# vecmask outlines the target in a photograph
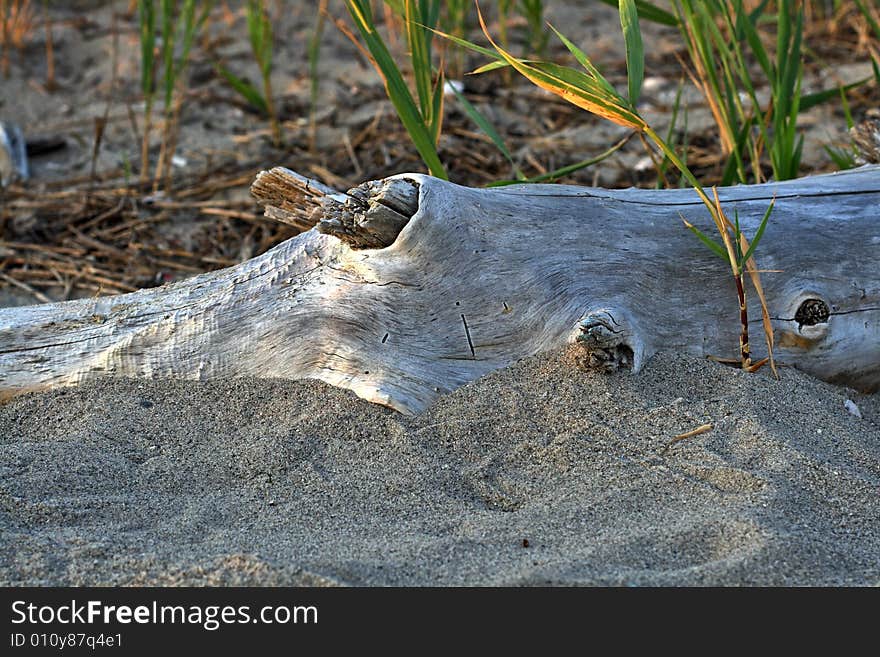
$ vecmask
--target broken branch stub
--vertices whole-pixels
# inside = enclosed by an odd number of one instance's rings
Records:
[[[277,167],[267,172],[261,172],[252,186],[251,193],[265,208],[265,215],[304,230],[316,225],[319,232],[337,237],[356,249],[369,248],[383,248],[393,243],[399,233],[418,209],[418,184],[413,180],[402,178],[367,182],[342,194],[282,167]]]

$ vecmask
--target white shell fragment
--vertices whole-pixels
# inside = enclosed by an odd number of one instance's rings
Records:
[[[856,417],[861,419],[862,417],[861,413],[857,405],[850,399],[846,399],[844,403],[844,407],[848,412]]]

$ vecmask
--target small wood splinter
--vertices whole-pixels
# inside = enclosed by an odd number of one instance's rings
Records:
[[[664,446],[664,449],[668,449],[671,446],[683,440],[703,434],[713,430],[714,426],[710,423],[702,425],[691,431],[680,434],[677,435]]]
[[[761,369],[762,367],[770,362],[769,357],[766,357],[754,363],[750,363],[747,367],[741,367],[742,363],[741,359],[723,358],[710,355],[706,357],[709,360],[722,364],[740,367],[745,371],[750,373],[754,373]]]

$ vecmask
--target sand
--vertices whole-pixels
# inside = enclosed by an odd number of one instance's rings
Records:
[[[419,418],[406,418],[320,383],[254,380],[217,382],[107,381],[15,399],[0,409],[0,584],[419,585],[750,585],[755,584],[878,585],[880,572],[880,402],[785,369],[780,382],[687,357],[660,354],[638,375],[608,377],[576,370],[565,353],[531,358],[447,395]],[[304,65],[315,13],[291,3],[278,19],[272,77],[289,142],[283,158],[256,134],[266,129],[264,118],[243,110],[202,53],[193,61],[177,150],[190,176],[230,166],[260,169],[279,163],[327,166],[336,188],[422,167],[399,125],[378,78],[340,31],[328,26],[322,41],[315,155],[307,129],[311,89]],[[36,29],[24,52],[12,51],[11,77],[2,81],[0,119],[20,124],[29,137],[60,137],[67,147],[31,158],[32,186],[118,169],[139,159],[139,143],[127,116],[131,101],[140,119],[138,45],[135,21],[117,17],[121,30],[115,59],[111,13],[121,4],[79,0],[51,4],[58,89],[45,93],[44,31]],[[619,139],[619,128],[545,101],[523,80],[508,89],[488,75],[466,78],[476,106],[498,127],[512,153],[529,152],[548,169],[593,157]],[[547,18],[618,77],[626,70],[617,14],[602,4],[549,2]],[[158,247],[198,251],[228,232],[226,258],[245,258],[253,247],[252,221],[239,233],[232,222],[180,211],[168,215],[154,236],[140,230],[137,242]],[[662,134],[671,118],[680,72],[671,53],[681,45],[675,31],[644,23],[648,68],[642,109]],[[504,158],[490,144],[458,136],[454,127],[475,128],[450,101],[442,143],[454,181],[475,186],[510,174]],[[815,172],[830,164],[824,146],[849,144],[839,106],[824,103],[799,116],[806,133],[803,164]],[[644,150],[635,139],[599,167],[583,169],[564,181],[620,187],[643,182]],[[834,62],[831,71],[807,71],[806,85],[817,91],[872,76],[866,54]],[[216,51],[237,75],[258,79],[242,17]],[[6,225],[6,242],[43,243],[56,217],[27,207]],[[711,134],[711,113],[689,87],[684,89],[690,132]],[[32,294],[0,287],[0,306],[35,303]],[[248,200],[249,176],[211,199]],[[109,104],[111,118],[94,153],[94,120]],[[674,436],[709,422],[713,431],[669,445]],[[347,148],[378,116],[381,120],[350,156]],[[844,409],[846,398],[859,404],[861,420]],[[512,27],[515,46],[526,37],[524,27]],[[332,15],[345,15],[341,1],[330,0]],[[181,273],[155,263],[157,277]],[[67,292],[61,287],[44,290],[52,299]],[[125,233],[114,247],[129,249]],[[550,54],[565,50],[553,39]]]
[[[16,585],[880,585],[880,399],[826,384],[787,368],[779,381],[690,357],[660,353],[641,373],[609,376],[577,370],[570,354],[559,352],[527,359],[445,396],[420,417],[405,417],[318,382],[239,380],[212,382],[107,380],[15,399],[0,408],[0,584]],[[673,436],[711,422],[714,430],[670,444]],[[862,419],[845,410],[847,398],[857,403]]]

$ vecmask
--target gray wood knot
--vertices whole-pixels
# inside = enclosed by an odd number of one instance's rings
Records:
[[[581,355],[577,360],[577,364],[584,369],[601,371],[608,373],[623,370],[632,370],[634,366],[634,353],[632,347],[628,343],[629,333],[607,310],[589,315],[580,321],[578,326],[579,334],[574,340],[582,349]]]
[[[830,310],[826,302],[820,299],[810,298],[803,301],[798,308],[794,318],[800,327],[805,326],[814,326],[821,323],[826,323],[830,316]]]

